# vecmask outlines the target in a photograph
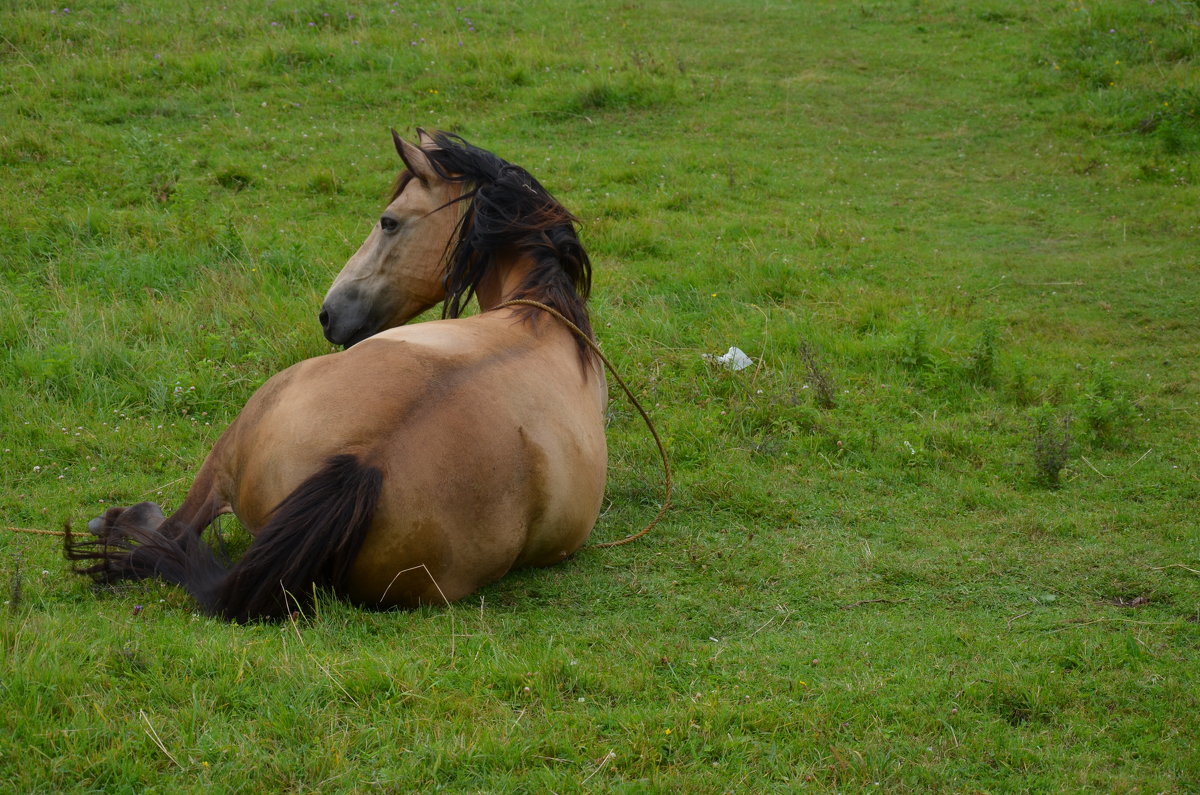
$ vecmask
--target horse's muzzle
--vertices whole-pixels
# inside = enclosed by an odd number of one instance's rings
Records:
[[[331,343],[348,347],[370,335],[372,331],[368,326],[367,320],[361,312],[355,311],[353,307],[339,309],[335,303],[328,300],[323,304],[318,317],[325,337]]]

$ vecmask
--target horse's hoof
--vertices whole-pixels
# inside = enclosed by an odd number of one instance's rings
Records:
[[[164,514],[156,503],[144,502],[126,507],[113,507],[108,509],[105,514],[89,521],[87,526],[89,531],[99,538],[111,541],[121,537],[130,536],[130,529],[150,532],[155,530],[164,522]]]
[[[114,506],[106,510],[104,514],[89,521],[87,527],[91,533],[99,538],[104,538],[111,535],[112,529],[125,510],[123,507]]]
[[[143,502],[127,507],[122,517],[122,525],[127,526],[134,526],[146,532],[156,530],[163,522],[165,517],[160,507],[156,503],[148,502]]]

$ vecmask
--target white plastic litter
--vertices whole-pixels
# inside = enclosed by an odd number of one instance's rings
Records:
[[[731,346],[725,354],[719,356],[715,356],[711,354],[702,354],[702,357],[723,367],[732,371],[739,371],[752,365],[753,361],[746,353],[737,347]]]

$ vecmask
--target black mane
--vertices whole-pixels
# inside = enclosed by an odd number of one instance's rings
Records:
[[[511,164],[489,152],[473,146],[457,135],[435,132],[431,135],[438,148],[425,151],[439,177],[471,186],[458,201],[469,202],[458,227],[457,243],[450,253],[445,278],[446,297],[442,317],[458,318],[500,253],[528,256],[533,260],[532,270],[512,298],[535,300],[556,309],[594,339],[585,303],[590,292],[592,272],[589,258],[579,241],[574,226],[578,221],[525,169]],[[527,318],[540,313],[535,307],[517,306],[518,314]],[[587,344],[580,340],[581,352],[587,354]]]

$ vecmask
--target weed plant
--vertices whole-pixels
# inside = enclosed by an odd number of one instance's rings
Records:
[[[554,791],[1191,792],[1200,780],[1197,649],[1200,645],[1200,290],[1197,7],[1172,0],[851,3],[513,2],[96,3],[5,3],[0,13],[0,462],[0,556],[7,603],[0,612],[0,791]],[[97,590],[67,573],[55,537],[12,530],[78,529],[109,506],[149,499],[177,507],[205,453],[259,383],[297,360],[329,352],[315,317],[325,288],[371,227],[398,166],[387,129],[420,126],[451,130],[529,169],[577,214],[597,271],[592,316],[606,353],[637,388],[665,436],[676,469],[677,505],[654,533],[627,548],[586,550],[553,569],[517,572],[455,606],[372,614],[321,595],[312,614],[281,625],[228,626],[201,616],[181,592],[155,582]],[[661,490],[652,443],[613,391],[609,496],[594,539],[618,539],[652,516]],[[756,361],[739,373],[715,368],[700,358],[737,345]],[[247,536],[230,518],[218,530],[235,555]]]
[[[1052,488],[1057,488],[1060,484],[1062,471],[1070,460],[1074,441],[1072,431],[1073,418],[1068,414],[1058,414],[1050,406],[1044,406],[1033,413],[1031,440],[1031,451],[1037,481]]]

